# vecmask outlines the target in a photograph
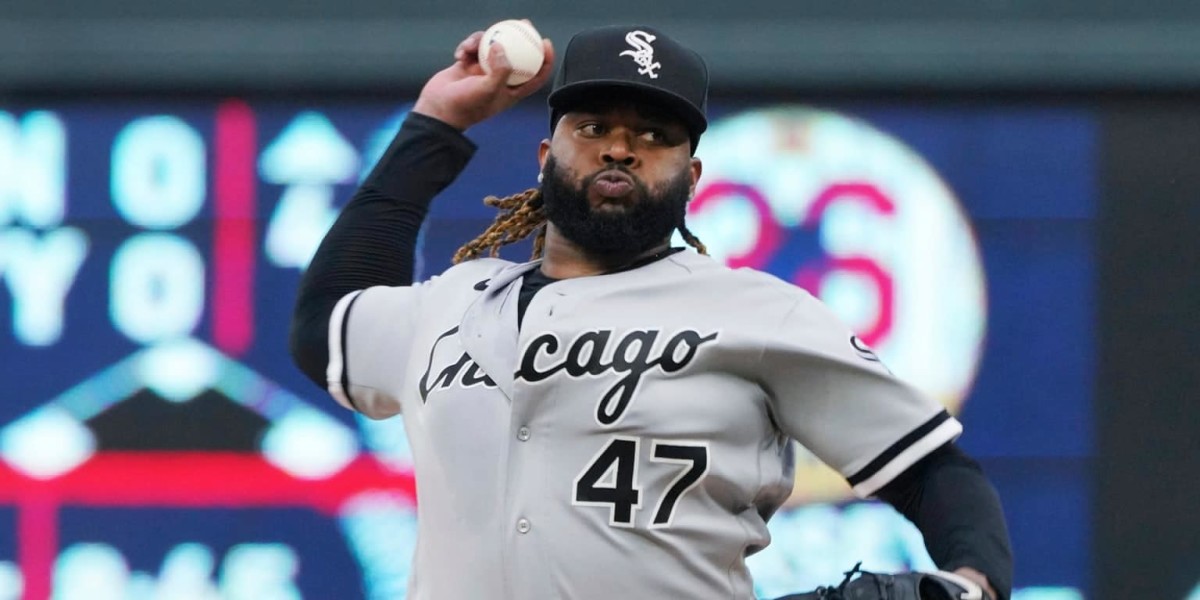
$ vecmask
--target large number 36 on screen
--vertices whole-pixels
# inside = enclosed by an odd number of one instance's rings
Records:
[[[584,506],[607,506],[610,510],[609,525],[632,528],[636,511],[642,507],[642,490],[638,482],[638,458],[642,438],[625,436],[614,436],[583,470],[574,482],[573,504]],[[665,463],[679,465],[678,472],[658,499],[650,528],[670,527],[676,506],[681,497],[700,482],[708,471],[708,450],[707,443],[653,440],[649,461],[656,463]]]

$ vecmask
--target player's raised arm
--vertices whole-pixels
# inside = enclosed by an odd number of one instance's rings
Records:
[[[318,248],[301,282],[291,324],[289,350],[298,367],[319,386],[330,390],[342,404],[379,418],[397,412],[400,407],[376,400],[356,402],[348,390],[344,332],[350,310],[358,298],[358,291],[377,286],[411,286],[416,239],[432,199],[456,178],[474,153],[475,145],[461,134],[464,130],[509,108],[544,85],[552,72],[553,50],[548,40],[544,40],[545,60],[540,71],[523,85],[510,86],[505,83],[513,70],[502,47],[498,46],[488,56],[490,69],[484,69],[479,60],[481,31],[468,36],[455,49],[453,63],[430,78],[392,143],[348,203]],[[363,349],[360,353],[367,356],[375,350],[387,351],[396,359],[407,354],[404,319],[391,319],[378,325],[389,330],[389,336],[378,336],[371,342],[381,347]],[[400,294],[392,302],[415,301],[415,294]]]

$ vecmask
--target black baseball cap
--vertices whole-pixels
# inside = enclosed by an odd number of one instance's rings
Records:
[[[579,103],[606,91],[630,91],[657,102],[681,117],[689,131],[693,154],[701,135],[707,128],[706,108],[709,78],[707,67],[701,56],[653,27],[630,25],[601,27],[577,33],[568,43],[548,99],[550,111],[550,129],[552,133],[561,115]]]

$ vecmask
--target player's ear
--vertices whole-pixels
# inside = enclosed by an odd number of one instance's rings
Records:
[[[690,165],[691,183],[689,187],[689,200],[694,197],[699,180],[703,169],[701,160],[692,156]]]
[[[538,181],[540,185],[542,173],[546,173],[546,158],[550,158],[550,140],[544,138],[538,146]]]
[[[539,173],[541,173],[544,168],[547,157],[548,159],[550,148],[550,142],[548,139],[544,139],[539,143],[538,153]]]

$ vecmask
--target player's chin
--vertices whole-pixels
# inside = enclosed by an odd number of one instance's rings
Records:
[[[615,217],[627,215],[633,210],[633,205],[618,202],[606,201],[592,206],[591,212],[593,216],[600,217]]]
[[[589,194],[589,203],[592,213],[599,215],[614,215],[627,213],[635,207],[641,200],[636,193],[630,193],[625,195],[616,197],[606,196],[595,194]]]

